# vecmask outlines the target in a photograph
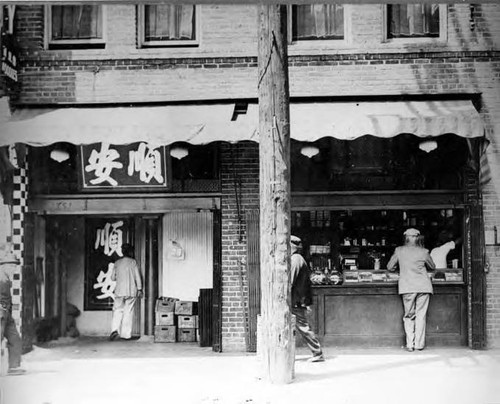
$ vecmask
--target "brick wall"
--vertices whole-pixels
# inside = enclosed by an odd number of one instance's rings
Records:
[[[244,316],[245,308],[242,302],[242,292],[245,302],[248,298],[248,287],[246,267],[246,234],[245,211],[259,209],[259,179],[258,144],[250,142],[243,142],[236,144],[223,144],[221,148],[221,171],[222,193],[221,203],[222,213],[222,331],[223,338],[222,345],[224,351],[240,351],[245,350],[245,320]],[[240,288],[240,271],[242,270],[243,292]]]

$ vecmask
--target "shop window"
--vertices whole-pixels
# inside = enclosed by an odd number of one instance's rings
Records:
[[[418,3],[416,4],[397,4],[387,5],[386,14],[387,28],[386,35],[386,39],[427,39],[431,38],[440,39],[444,39],[446,31],[446,5],[433,4],[427,3]]]
[[[171,151],[181,146],[186,151],[184,157],[180,158],[171,157],[173,188],[173,192],[214,192],[219,191],[220,187],[219,172],[219,165],[217,144],[198,146],[192,145],[185,143],[175,143],[170,146]]]
[[[306,41],[343,40],[345,36],[344,6],[339,4],[313,4],[309,5],[292,5],[290,15],[291,25],[291,42]]]
[[[194,5],[168,4],[158,4],[156,5],[143,5],[139,6],[139,31],[140,43],[142,47],[167,46],[187,46],[198,45],[199,39],[198,8]]]
[[[352,141],[329,138],[325,138],[313,143],[319,152],[312,156],[306,156],[301,152],[307,143],[292,141],[291,152],[292,167],[291,172],[291,185],[293,191],[342,191],[421,190],[437,189],[459,190],[464,188],[464,173],[474,157],[466,140],[454,135],[445,135],[435,138],[436,148],[430,151],[420,149],[422,139],[410,134],[403,134],[391,139],[383,139],[370,136],[365,136]]]
[[[50,48],[95,48],[104,47],[104,7],[99,5],[55,5],[47,7],[47,24],[48,44]]]

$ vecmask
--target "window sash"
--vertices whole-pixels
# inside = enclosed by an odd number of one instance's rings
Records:
[[[182,5],[161,4],[157,5],[144,5],[144,34],[143,39],[145,43],[158,42],[196,41],[196,9],[194,5]]]
[[[296,5],[292,6],[292,41],[305,40],[335,40],[344,39],[344,9],[343,5],[333,4],[313,4],[309,5]]]
[[[436,37],[440,37],[440,10],[438,4],[429,4],[400,4],[388,5],[387,16],[388,14],[388,38],[403,38]]]
[[[103,19],[102,6],[96,5],[65,5],[61,6],[51,6],[51,41],[72,41],[76,40],[84,42],[103,39]]]

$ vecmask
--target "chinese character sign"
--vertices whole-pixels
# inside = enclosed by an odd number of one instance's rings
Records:
[[[94,217],[86,219],[85,236],[85,310],[111,310],[114,297],[114,291],[116,284],[112,277],[114,262],[123,256],[122,247],[124,243],[133,243],[134,235],[134,224],[133,219],[123,217],[119,218],[113,217]]]
[[[82,180],[84,189],[146,188],[167,188],[167,180],[165,147],[152,145],[142,142],[129,145],[112,145],[104,143],[80,146]]]

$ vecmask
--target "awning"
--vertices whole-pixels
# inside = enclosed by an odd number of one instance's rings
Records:
[[[63,141],[78,144],[105,142],[113,144],[124,144],[143,141],[155,144],[170,144],[181,140],[193,144],[205,144],[215,141],[237,142],[245,140],[258,141],[258,104],[250,104],[246,113],[237,114],[236,120],[232,120],[235,104],[206,104],[196,105],[72,108],[44,109],[20,109],[14,112],[8,121],[0,124],[0,145],[19,143],[41,146]],[[451,101],[366,102],[292,103],[290,107],[291,135],[293,139],[310,142],[326,137],[350,140],[366,135],[388,138],[404,133],[411,134],[421,137],[433,137],[449,133],[468,138],[484,136],[483,124],[479,114],[469,100]]]

